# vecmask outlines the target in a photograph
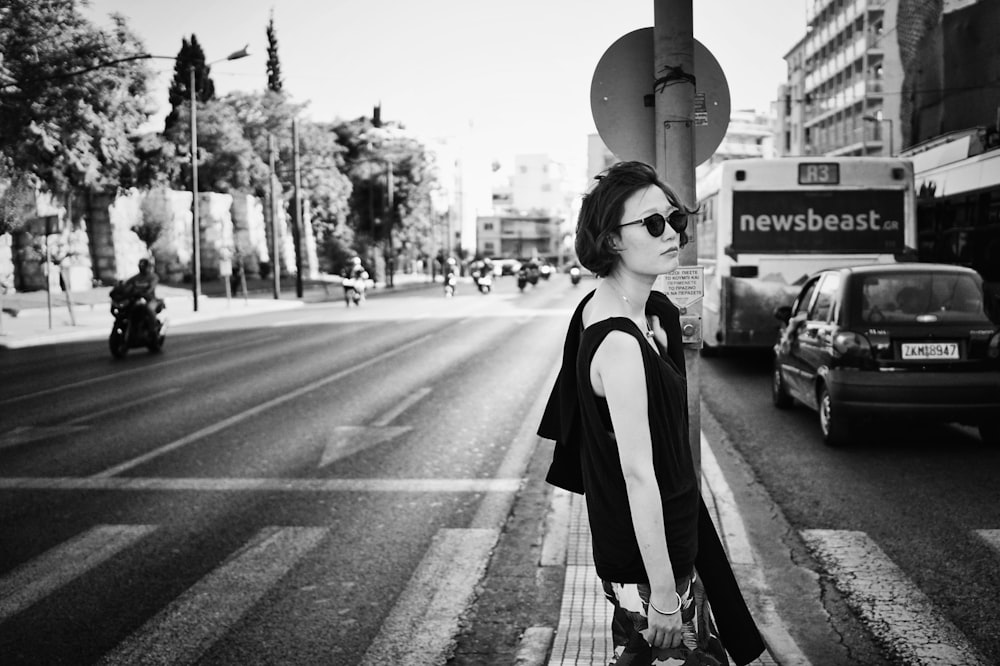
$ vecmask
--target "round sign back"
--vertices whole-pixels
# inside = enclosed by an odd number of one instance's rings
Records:
[[[591,105],[593,117],[599,134],[606,145],[619,159],[643,161],[655,165],[655,108],[645,104],[645,97],[654,93],[654,32],[651,26],[628,33],[612,44],[604,54],[596,67],[591,88]],[[694,40],[694,74],[696,78],[694,117],[694,156],[696,165],[708,160],[722,141],[729,124],[731,107],[728,83],[718,61],[701,43]]]

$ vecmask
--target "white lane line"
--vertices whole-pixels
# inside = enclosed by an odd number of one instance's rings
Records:
[[[178,392],[181,389],[174,387],[129,401],[118,403],[103,410],[88,413],[78,418],[66,421],[67,424],[77,424],[92,420],[110,413],[123,412],[128,409],[137,405],[164,397],[164,396]]]
[[[372,426],[379,427],[386,426],[411,406],[425,397],[431,392],[431,388],[427,387],[423,387],[413,392],[379,418],[372,422]]]
[[[360,662],[362,666],[389,664],[443,664],[447,659],[462,614],[473,599],[475,587],[485,572],[493,547],[499,537],[498,529],[443,529],[436,534],[426,554],[380,628],[379,632]]]
[[[435,334],[428,334],[346,369],[296,389],[218,422],[133,459],[94,474],[94,478],[114,476],[145,463],[155,458],[210,435],[257,415],[273,407],[283,404],[324,386],[339,380],[348,375],[387,359],[433,338]]]
[[[106,490],[129,491],[192,491],[223,492],[246,491],[289,492],[423,492],[438,493],[467,492],[513,494],[519,490],[521,483],[519,478],[449,479],[440,478],[420,479],[346,479],[218,478],[88,477],[0,477],[0,490]]]
[[[101,525],[93,528],[83,534],[52,549],[0,578],[0,622],[37,602],[60,587],[89,570],[94,568],[156,529],[154,525]]]
[[[705,434],[701,431],[701,470],[703,482],[702,495],[711,515],[712,515],[736,577],[767,646],[767,650],[755,664],[770,664],[779,663],[783,666],[810,666],[810,662],[792,637],[778,612],[763,570],[752,546],[736,500]]]
[[[77,388],[101,382],[115,380],[121,377],[136,374],[148,374],[156,369],[145,366],[106,374],[92,378],[64,384],[45,389],[0,400],[0,406],[20,401],[28,400],[58,392]],[[247,346],[258,345],[281,339],[281,336],[270,336],[246,341],[239,343],[228,343],[183,357],[159,360],[155,368],[160,368],[215,354],[222,349],[229,350],[236,349]]]
[[[258,532],[254,539],[217,569],[190,588],[101,659],[100,664],[193,664],[219,639],[305,555],[319,544],[327,535],[329,529],[316,527],[270,527]]]
[[[1000,556],[1000,529],[985,529],[975,531],[978,537],[984,541],[988,545]]]
[[[932,602],[879,547],[866,533],[858,531],[803,530],[802,537],[830,576],[835,586],[893,660],[913,666],[936,666],[942,664],[969,666],[986,666],[986,662],[958,628],[936,610]]]

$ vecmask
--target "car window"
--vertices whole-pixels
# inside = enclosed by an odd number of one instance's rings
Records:
[[[868,323],[891,322],[912,322],[923,316],[932,315],[939,321],[981,321],[987,319],[983,307],[983,293],[981,284],[970,275],[929,271],[920,273],[908,272],[862,276],[857,287],[861,296],[861,320]]]
[[[836,296],[840,283],[840,275],[835,273],[824,275],[819,286],[816,301],[808,320],[826,322],[830,320]]]
[[[795,309],[792,316],[802,315],[806,313],[811,303],[814,292],[818,283],[818,279],[813,279],[800,293],[795,305]]]

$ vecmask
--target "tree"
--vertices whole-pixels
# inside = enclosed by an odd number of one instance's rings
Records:
[[[190,86],[190,69],[194,67],[195,81],[195,99],[200,102],[208,102],[215,98],[214,83],[210,76],[210,68],[206,64],[205,56],[201,46],[196,37],[193,33],[190,40],[182,39],[182,44],[175,61],[174,76],[168,91],[168,99],[172,107],[171,111],[165,119],[165,132],[169,131],[178,121],[181,109],[190,106],[191,91]]]
[[[34,179],[29,173],[14,171],[8,166],[4,164],[6,160],[0,155],[0,235],[21,229],[28,213],[34,206]]]
[[[267,183],[267,167],[245,135],[235,108],[225,99],[199,104],[197,111],[199,181],[198,186],[199,191],[228,193],[237,192],[254,192],[261,183]],[[164,133],[164,138],[172,144],[181,163],[190,163],[190,106],[179,108],[178,122]],[[191,189],[190,169],[179,169],[178,181],[173,184],[181,189]]]
[[[348,221],[361,244],[380,243],[386,252],[391,246],[396,254],[403,248],[425,258],[433,245],[430,193],[436,182],[433,169],[433,161],[425,146],[410,136],[396,123],[381,121],[381,127],[376,127],[371,118],[361,118],[336,124],[333,129],[344,149],[345,169],[353,184]],[[393,185],[392,207],[388,203],[387,174],[391,170]]]
[[[268,42],[268,57],[267,64],[268,90],[279,93],[282,92],[283,82],[281,76],[281,72],[280,63],[278,55],[278,44],[274,24],[274,14],[272,9],[268,26],[266,31]]]
[[[4,53],[0,82],[0,154],[6,158],[9,169],[36,176],[42,185],[55,192],[65,193],[74,188],[93,189],[118,185],[122,172],[132,165],[136,156],[129,137],[147,118],[147,92],[148,64],[134,57],[145,52],[141,42],[131,33],[123,16],[112,15],[112,28],[106,31],[96,28],[78,12],[78,0],[53,0],[41,3],[30,0],[5,0],[0,7],[0,53]]]

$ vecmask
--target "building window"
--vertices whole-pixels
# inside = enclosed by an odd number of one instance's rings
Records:
[[[484,224],[484,231],[491,231],[495,228],[492,222],[487,222],[485,223]]]

